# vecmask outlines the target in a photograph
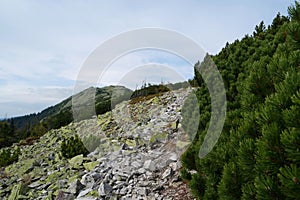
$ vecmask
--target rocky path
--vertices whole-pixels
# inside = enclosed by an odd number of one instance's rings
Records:
[[[181,180],[179,176],[180,163],[179,158],[189,143],[188,139],[180,125],[176,128],[176,122],[180,117],[182,106],[186,97],[191,93],[191,89],[181,89],[132,104],[128,101],[120,104],[111,112],[101,115],[97,119],[81,121],[60,129],[51,131],[45,135],[33,146],[22,146],[22,156],[18,162],[6,168],[2,173],[2,178],[0,182],[0,199],[70,199],[87,200],[110,199],[192,199],[187,187]],[[62,138],[70,136],[77,133],[85,143],[92,135],[99,141],[96,148],[86,157],[80,155],[68,160],[61,157],[59,149]],[[90,143],[86,142],[86,147],[90,148]]]

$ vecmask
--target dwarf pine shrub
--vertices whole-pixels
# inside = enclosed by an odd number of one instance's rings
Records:
[[[71,158],[77,155],[83,154],[85,157],[89,152],[86,148],[81,140],[78,136],[78,134],[67,139],[64,139],[61,145],[61,153],[63,157],[67,158]]]
[[[13,150],[9,149],[2,149],[0,153],[0,167],[6,166],[12,164],[13,162],[18,161],[18,158],[20,154],[20,149],[18,148]]]

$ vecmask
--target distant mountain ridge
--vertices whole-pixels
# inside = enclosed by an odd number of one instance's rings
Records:
[[[52,116],[54,116],[60,113],[61,112],[72,112],[72,98],[78,96],[84,96],[89,90],[94,89],[95,89],[95,105],[96,107],[104,103],[106,104],[111,102],[111,97],[112,93],[118,90],[123,92],[124,98],[131,94],[133,91],[123,86],[106,86],[102,88],[88,88],[74,95],[69,97],[61,102],[53,106],[51,106],[47,108],[36,114],[36,113],[31,114],[13,118],[15,126],[17,129],[21,129],[28,125],[28,124],[33,125],[46,119]],[[82,104],[84,105],[85,103],[84,98],[82,98]],[[102,112],[99,109],[98,112]],[[120,98],[122,98],[121,96],[120,94]]]
[[[106,86],[101,88],[95,87],[91,87],[84,90],[76,94],[71,96],[57,104],[49,107],[45,109],[38,113],[34,113],[27,115],[2,120],[1,123],[3,123],[3,127],[8,127],[6,131],[1,131],[0,146],[10,146],[13,142],[18,142],[23,139],[32,138],[37,138],[52,129],[57,129],[70,123],[73,121],[73,112],[72,101],[75,99],[80,102],[81,109],[79,113],[81,119],[87,119],[93,117],[94,114],[99,115],[111,110],[112,104],[116,104],[129,99],[133,92],[133,91],[123,86]],[[86,113],[85,110],[87,110],[88,106],[93,106],[94,110],[94,113]],[[91,97],[95,98],[94,99],[94,105],[88,105]],[[1,143],[2,140],[6,142]]]

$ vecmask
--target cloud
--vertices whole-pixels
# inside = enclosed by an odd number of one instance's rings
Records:
[[[185,1],[139,1],[135,0],[123,1],[41,1],[31,0],[23,1],[12,0],[0,2],[0,105],[0,113],[20,114],[22,112],[13,112],[13,105],[21,105],[24,100],[23,108],[29,108],[24,113],[41,109],[41,105],[51,105],[65,98],[69,91],[73,87],[79,72],[85,60],[95,48],[108,39],[123,32],[138,28],[149,27],[165,28],[177,31],[192,38],[208,52],[215,54],[224,46],[227,41],[231,42],[237,38],[241,38],[245,34],[251,34],[256,24],[263,20],[269,25],[278,11],[286,15],[287,6],[291,5],[293,1],[270,0],[262,1],[239,1],[235,0],[223,1],[216,0],[210,1],[189,0]],[[155,63],[170,67],[185,78],[190,77],[192,73],[190,65],[182,60],[160,53],[148,52],[144,54],[128,55],[112,65],[102,81],[107,84],[117,82],[129,72],[137,75],[136,71],[132,71],[135,67],[151,63]]]
[[[99,80],[97,84],[103,85],[122,84],[132,89],[135,89],[136,85],[140,86],[143,81],[146,81],[153,84],[153,83],[158,84],[163,80],[165,82],[170,82],[183,81],[189,79],[193,77],[193,66],[191,65],[182,58],[178,56],[164,51],[158,50],[151,50],[143,50],[135,51],[129,54],[122,56],[111,65]]]
[[[145,65],[139,66],[133,69],[129,72],[124,75],[119,81],[119,85],[125,85],[131,89],[133,90],[141,87],[143,83],[157,84],[162,83],[166,84],[167,83],[173,83],[185,81],[184,77],[180,76],[176,71],[169,66],[158,64],[147,64]]]
[[[62,87],[52,86],[54,87],[48,86],[44,87],[36,86],[14,84],[14,85],[10,84],[10,85],[1,86],[0,91],[1,95],[0,108],[0,119],[4,116],[8,116],[9,117],[26,114],[34,112],[39,112],[43,109],[60,102],[61,100],[66,98],[72,95],[73,91],[73,87]]]

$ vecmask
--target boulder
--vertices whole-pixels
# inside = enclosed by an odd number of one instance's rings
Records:
[[[35,188],[36,188],[42,185],[43,184],[39,181],[35,181],[37,182],[34,182],[28,185],[28,188],[32,188],[30,189]]]
[[[151,160],[147,160],[146,162],[145,160],[144,167],[145,169],[151,171],[155,171],[156,167],[155,168],[155,163]]]
[[[143,187],[139,188],[138,189],[138,194],[141,196],[147,196],[149,192],[149,190],[147,188]]]
[[[135,168],[136,169],[140,168],[142,165],[140,162],[134,161],[131,163],[131,166]]]
[[[91,162],[83,163],[84,168],[88,171],[91,171],[100,163],[96,161],[93,162]]]
[[[88,174],[84,174],[86,175],[83,175],[80,182],[84,185],[85,185],[86,188],[92,188],[95,182],[94,177],[93,179],[92,175]]]
[[[84,197],[85,196],[93,190],[91,188],[87,188],[89,189],[82,190],[79,194],[76,199],[81,198],[79,197]]]
[[[81,190],[85,187],[78,179],[76,180],[72,183],[71,184],[68,188],[67,191],[72,194],[78,194],[80,190]]]
[[[77,169],[78,169],[82,168],[82,164],[84,159],[82,154],[78,155],[70,159],[69,160],[70,165],[74,168]]]
[[[171,167],[173,171],[177,171],[180,167],[178,163],[177,162],[173,162],[168,165]]]
[[[163,173],[161,178],[163,179],[171,177],[173,175],[173,171],[171,167],[168,167]]]
[[[173,153],[169,154],[169,160],[168,158],[169,162],[174,162],[178,160],[178,155],[176,153]]]
[[[93,178],[95,182],[99,180],[102,176],[100,173],[93,172],[92,174],[91,172],[91,175]]]
[[[102,182],[99,187],[98,192],[100,196],[105,196],[109,194],[110,194],[110,193],[112,190],[112,188],[109,184]]]

